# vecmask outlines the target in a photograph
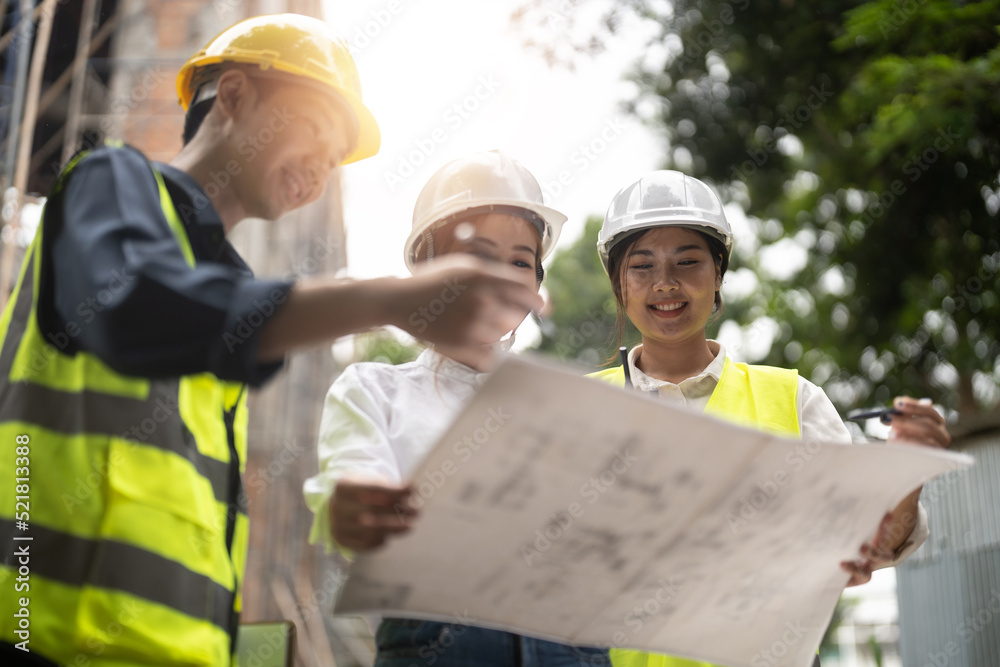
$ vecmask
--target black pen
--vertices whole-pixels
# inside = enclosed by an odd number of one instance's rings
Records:
[[[847,419],[853,421],[862,421],[877,417],[884,424],[890,424],[894,415],[900,415],[904,413],[894,408],[865,408],[850,411],[847,415]]]
[[[628,358],[628,350],[626,346],[621,346],[619,349],[620,356],[622,361],[622,366],[624,374],[625,383],[625,387],[629,389],[633,389],[633,385],[631,379]]]

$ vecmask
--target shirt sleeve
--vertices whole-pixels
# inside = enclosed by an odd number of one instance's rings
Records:
[[[256,359],[260,331],[264,323],[282,306],[293,283],[286,281],[255,280],[246,269],[203,259],[190,268],[160,206],[158,187],[148,162],[133,149],[105,148],[94,150],[72,171],[61,201],[62,221],[48,242],[53,262],[45,274],[50,281],[54,312],[53,329],[72,337],[74,345],[93,354],[119,373],[145,377],[166,377],[210,371],[221,379],[259,385],[276,372],[282,363],[260,364]]]
[[[798,406],[800,427],[802,440],[806,442],[851,442],[852,438],[835,407],[823,390],[799,375],[798,392]]]
[[[350,366],[332,385],[326,396],[321,420],[318,447],[319,472],[304,482],[304,493],[306,504],[314,513],[314,520],[310,534],[310,543],[322,542],[328,552],[336,548],[351,556],[334,542],[332,535],[329,503],[338,481],[346,476],[382,481],[388,484],[401,484],[402,478],[397,460],[388,436],[388,404],[373,380],[360,374],[357,366]]]

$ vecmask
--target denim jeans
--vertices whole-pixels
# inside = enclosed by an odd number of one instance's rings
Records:
[[[570,646],[500,631],[459,624],[403,619],[385,619],[378,628],[376,635],[377,656],[374,667],[609,667],[611,663],[606,649]]]

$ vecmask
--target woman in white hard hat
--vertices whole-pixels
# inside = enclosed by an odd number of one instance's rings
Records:
[[[406,507],[410,489],[402,485],[485,379],[484,366],[472,355],[440,347],[426,350],[413,362],[395,366],[377,363],[354,363],[334,382],[326,398],[319,441],[319,473],[305,483],[306,501],[316,514],[311,537],[333,547],[359,552],[377,548],[393,535],[409,530],[414,515],[400,516],[396,509]],[[433,175],[420,194],[415,207],[412,232],[404,249],[408,269],[452,253],[468,253],[513,267],[522,274],[524,283],[537,290],[543,275],[541,261],[552,251],[566,216],[544,205],[538,182],[521,164],[497,151],[474,154],[449,163]],[[433,663],[436,667],[530,665],[549,666],[610,665],[607,649],[580,648],[467,625],[389,618],[382,621],[376,634],[376,667],[391,667]],[[421,320],[436,316],[432,303],[426,310],[413,313],[411,323],[419,330]]]
[[[733,362],[719,342],[707,339],[704,327],[722,309],[721,287],[729,262],[734,237],[718,196],[707,184],[676,171],[656,171],[621,189],[611,203],[598,239],[598,252],[607,271],[618,306],[619,332],[626,316],[640,332],[643,343],[629,351],[622,366],[593,374],[600,379],[649,393],[665,400],[764,431],[820,442],[851,441],[851,436],[824,391],[799,375],[798,371]],[[872,569],[894,565],[915,550],[928,535],[925,516],[918,503],[919,490],[907,497],[883,522],[873,542],[862,547],[858,560],[841,564],[850,575],[849,586],[869,581]],[[889,438],[946,448],[950,441],[943,419],[927,401],[901,397],[894,400],[895,414]],[[625,650],[610,651],[615,667],[676,667],[708,664],[689,660]]]

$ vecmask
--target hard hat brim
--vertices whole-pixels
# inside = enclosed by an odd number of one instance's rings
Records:
[[[728,254],[724,260],[728,263],[731,257],[733,244],[733,236],[724,236],[716,227],[696,219],[690,220],[674,220],[668,221],[652,220],[645,224],[637,224],[624,230],[612,237],[598,244],[598,252],[606,273],[611,274],[608,267],[611,250],[631,236],[653,229],[661,227],[681,227],[706,234],[720,241]]]
[[[358,97],[347,91],[341,91],[340,96],[344,99],[355,115],[358,123],[358,131],[357,144],[354,150],[343,160],[342,165],[349,164],[376,155],[380,148],[380,130],[374,116]]]
[[[504,200],[498,199],[490,201],[490,205],[520,208],[535,213],[545,222],[551,232],[548,238],[543,238],[540,250],[540,261],[545,260],[553,251],[560,235],[563,224],[568,219],[566,215],[554,209],[544,205],[525,202],[521,200]],[[407,268],[411,273],[415,271],[416,265],[413,250],[417,241],[425,232],[433,229],[443,222],[467,210],[478,209],[484,204],[480,203],[475,206],[470,206],[468,202],[457,202],[453,207],[444,208],[437,212],[435,220],[427,224],[418,226],[412,230],[406,241],[404,259]]]

